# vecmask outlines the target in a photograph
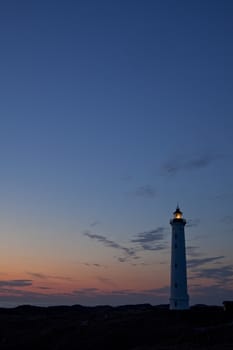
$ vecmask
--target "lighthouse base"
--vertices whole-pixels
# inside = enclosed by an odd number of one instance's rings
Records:
[[[187,297],[182,299],[180,298],[170,298],[170,310],[185,310],[189,309],[189,298]]]

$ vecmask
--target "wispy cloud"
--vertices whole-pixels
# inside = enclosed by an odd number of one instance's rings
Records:
[[[199,219],[191,219],[187,220],[187,222],[186,227],[190,228],[193,227],[197,227],[199,225],[200,221]]]
[[[225,300],[231,300],[232,298],[232,287],[228,286],[224,284],[214,284],[207,286],[199,285],[195,285],[190,287],[190,293],[192,298],[192,302],[195,303],[201,303],[212,304],[212,305],[217,303],[217,304],[221,303]]]
[[[131,263],[132,266],[147,266],[152,265],[144,262],[140,262],[142,263]]]
[[[90,223],[90,227],[94,227],[100,224],[101,222],[97,220],[95,221],[94,221]]]
[[[213,198],[215,200],[223,201],[228,200],[232,200],[233,196],[233,193],[231,192],[228,192],[219,194],[209,197],[209,198],[212,202]]]
[[[200,246],[187,246],[186,248],[187,254],[189,257],[196,258],[201,256],[203,254],[200,251]]]
[[[165,228],[161,227],[148,231],[145,231],[141,233],[136,234],[136,238],[132,239],[131,242],[133,243],[137,243],[141,249],[145,250],[149,250],[153,251],[162,250],[167,248],[167,244],[164,242],[165,234],[164,235]]]
[[[226,224],[230,224],[229,225],[233,224],[233,216],[231,215],[227,215],[225,216],[221,219],[221,223],[222,222]]]
[[[134,290],[130,289],[115,289],[117,290],[112,290],[110,293],[113,295],[128,295],[135,292]]]
[[[127,260],[128,262],[128,257],[117,257],[117,260],[122,263],[126,262]]]
[[[136,234],[136,239],[131,240],[131,242],[138,243],[146,243],[150,242],[159,241],[164,239],[164,229],[163,227],[159,227],[150,231],[145,231],[141,233]]]
[[[116,258],[118,261],[123,263],[124,262],[131,260],[136,260],[141,259],[141,257],[137,255],[132,256],[128,257],[130,256],[123,256],[125,257],[119,256],[121,257],[116,257]],[[136,249],[135,247],[135,252],[138,252],[139,250],[140,249]]]
[[[81,288],[73,291],[72,294],[80,294],[89,295],[98,293],[101,291],[97,288],[91,287],[87,288]]]
[[[210,267],[212,268],[199,269],[195,271],[195,277],[198,278],[212,279],[213,280],[217,283],[222,284],[220,285],[228,284],[228,283],[233,281],[233,265],[224,265],[226,266]]]
[[[224,259],[224,256],[217,256],[213,257],[199,258],[197,258],[189,259],[187,264],[189,268],[194,268],[202,266],[206,264],[216,262],[220,260]]]
[[[103,268],[106,268],[106,266],[98,263],[91,263],[85,262],[87,263],[83,263],[81,264],[89,267]]]
[[[123,253],[124,253],[124,257],[121,259],[124,259],[125,262],[128,257],[133,257],[136,255],[136,251],[132,248],[126,247],[112,240],[111,240],[104,236],[103,235],[95,234],[89,232],[85,232],[84,235],[91,239],[95,240],[103,244],[104,246],[112,248],[119,250]]]
[[[28,272],[27,274],[30,276],[34,277],[35,278],[42,279],[46,279],[50,276],[41,273],[35,272]]]
[[[109,286],[116,288],[114,287],[116,287],[116,283],[109,278],[104,277],[100,276],[98,276],[97,279],[99,281],[103,284]]]
[[[72,278],[67,276],[52,275],[48,275],[43,273],[37,272],[27,272],[28,275],[37,279],[53,279],[64,280],[68,281],[73,279]]]
[[[78,288],[69,292],[58,293],[46,292],[46,287],[39,288],[42,292],[35,292],[27,290],[13,288],[5,289],[1,294],[1,303],[3,304],[14,306],[27,303],[46,306],[63,304],[70,305],[77,304],[93,306],[97,305],[122,305],[132,303],[136,304],[143,303],[149,303],[154,304],[167,303],[170,291],[168,286],[163,286],[163,287],[140,290],[128,289],[120,289],[114,288],[110,291],[99,289],[94,287]],[[210,286],[203,286],[199,284],[192,284],[189,289],[192,301],[194,303],[220,304],[224,300],[230,299],[232,296],[232,288],[230,284],[227,285],[223,283],[214,283]]]
[[[31,286],[33,282],[32,280],[18,279],[20,280],[1,280],[0,283],[0,287],[24,287]]]
[[[122,181],[129,182],[133,180],[133,176],[129,175],[125,175],[127,176],[123,176],[120,178]]]
[[[179,172],[184,171],[191,171],[208,167],[211,164],[215,161],[220,157],[219,155],[207,154],[208,155],[195,156],[189,157],[191,158],[186,159],[182,156],[175,159],[166,163],[162,166],[162,173],[164,174],[173,175]]]
[[[157,192],[153,186],[148,184],[146,185],[140,186],[135,189],[132,193],[133,194],[136,196],[141,197],[147,198],[151,198],[151,199],[156,197],[157,196]]]
[[[164,250],[168,247],[167,246],[166,244],[152,244],[154,245],[148,244],[143,244],[141,245],[143,249],[143,250],[148,251],[159,251]]]
[[[91,239],[95,240],[107,247],[113,248],[119,250],[123,255],[115,257],[118,261],[122,263],[126,262],[130,260],[135,260],[140,259],[139,253],[143,251],[158,251],[166,249],[168,245],[165,240],[165,228],[161,227],[148,231],[146,231],[136,234],[133,239],[130,240],[130,247],[127,247],[107,238],[106,236],[101,235],[88,232],[85,232],[84,235]],[[94,266],[100,267],[98,263]],[[85,263],[85,265],[89,266],[89,263]]]
[[[144,293],[159,295],[169,295],[170,291],[170,287],[168,286],[163,286],[165,287],[151,289],[145,290],[144,289]]]

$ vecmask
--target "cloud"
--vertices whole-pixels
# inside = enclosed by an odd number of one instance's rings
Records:
[[[97,263],[89,263],[85,262],[87,263],[81,263],[84,265],[90,267],[103,268],[104,266],[104,268],[107,266]]]
[[[148,251],[159,251],[164,250],[168,247],[167,246],[166,244],[161,244],[153,245],[153,246],[149,244],[143,244],[141,245],[143,249],[143,250]]]
[[[66,276],[53,275],[47,276],[50,277],[48,278],[62,280],[66,281],[70,281],[74,280],[70,277]]]
[[[216,284],[211,284],[213,285],[205,286],[198,286],[200,285],[189,287],[190,291],[191,299],[193,304],[197,303],[204,303],[209,305],[220,304],[225,300],[231,300],[232,298],[232,288],[228,286]]]
[[[195,258],[193,257],[198,257],[202,255],[202,253],[200,251],[200,247],[198,246],[188,246],[186,247],[187,255],[189,256]]]
[[[170,287],[168,286],[163,286],[165,287],[151,289],[145,290],[144,291],[145,293],[159,295],[166,295],[168,296],[170,292]]]
[[[41,273],[33,272],[28,272],[27,274],[33,277],[41,279],[46,279],[49,277],[46,275]]]
[[[188,259],[187,265],[191,273],[189,276],[189,280],[202,279],[209,279],[213,280],[217,283],[224,285],[233,281],[233,265],[223,265],[223,260],[226,256],[220,256],[195,258],[197,256],[195,251],[197,247],[188,247],[191,248],[191,256],[195,257],[191,259]],[[204,267],[208,264],[214,264],[210,267]],[[192,252],[193,249],[193,254]]]
[[[184,171],[191,171],[208,167],[209,165],[219,158],[219,155],[212,155],[208,154],[210,155],[195,156],[188,159],[186,159],[182,156],[176,159],[166,163],[162,166],[162,173],[165,174],[173,175],[179,172]]]
[[[114,256],[119,262],[123,263],[131,259],[136,260],[141,258],[136,254],[143,251],[158,251],[162,250],[167,249],[167,245],[168,243],[164,241],[165,235],[164,233],[165,229],[164,227],[159,227],[150,231],[146,231],[136,234],[133,239],[130,240],[131,247],[127,247],[107,238],[106,236],[101,235],[92,233],[87,231],[82,234],[89,238],[97,241],[103,244],[104,246],[116,249],[122,252],[124,254],[121,256]],[[86,266],[92,266],[91,264],[85,263]],[[102,265],[96,264],[93,265],[99,267]]]
[[[146,303],[160,303],[166,301],[166,297],[148,293],[147,294],[143,291],[131,290],[127,289],[121,290],[114,289],[109,292],[95,288],[89,287],[87,288],[82,288],[66,293],[52,293],[46,294],[46,293],[12,289],[1,295],[1,304],[8,306],[16,306],[21,304],[42,305],[40,306],[59,305],[71,305],[78,304],[91,306],[102,305],[118,305]]]
[[[43,279],[54,279],[70,281],[72,280],[71,278],[66,276],[52,275],[47,275],[42,273],[36,272],[27,272],[28,275],[34,277],[34,278]]]
[[[223,201],[228,200],[232,200],[233,196],[233,193],[231,192],[226,192],[228,193],[223,193],[213,196],[212,196],[208,199],[213,200],[213,199],[218,200],[222,200],[220,201],[225,200]]]
[[[90,287],[88,288],[81,288],[77,290],[72,291],[72,294],[80,294],[89,295],[99,293],[100,290],[98,288]]]
[[[121,179],[123,181],[128,182],[133,180],[133,176],[129,175],[125,176],[122,176]]]
[[[136,189],[133,193],[135,195],[139,197],[150,198],[155,198],[157,194],[157,193],[154,187],[150,185],[143,185],[145,186],[140,186],[137,188]]]
[[[90,222],[90,227],[94,227],[100,224],[101,222],[97,220],[95,222],[94,220],[91,224]]]
[[[120,295],[131,296],[133,295],[144,296],[146,302],[146,297],[147,299],[148,295],[161,296],[168,296],[170,292],[170,287],[168,286],[162,286],[164,287],[148,289],[140,290],[125,289],[117,290],[112,290],[110,293],[110,294],[115,295]]]
[[[187,264],[189,268],[194,268],[199,267],[205,264],[210,263],[216,262],[224,258],[224,256],[217,256],[213,257],[201,258],[197,258],[189,259],[187,263]]]
[[[34,281],[30,280],[21,279],[19,280],[1,280],[0,283],[0,287],[24,287],[31,286],[33,282]]]
[[[136,234],[136,238],[130,241],[133,243],[137,243],[139,245],[141,249],[145,250],[152,251],[162,250],[167,248],[167,244],[163,243],[160,242],[163,241],[165,237],[164,232],[165,229],[163,227],[159,227],[155,229],[150,231],[145,231],[141,233]]]
[[[129,258],[133,260],[137,260],[141,258],[140,257],[136,255],[134,256],[129,256],[131,257],[127,256],[123,257],[122,256],[120,257],[116,257],[118,261],[123,263],[124,262],[125,262],[129,260]],[[136,253],[136,248],[135,251]]]
[[[99,276],[98,278],[97,276],[97,280],[101,282],[102,284],[114,287],[116,287],[116,285],[111,279]]]
[[[140,263],[133,263],[130,265],[135,266],[147,266],[152,265],[147,263],[142,262]]]
[[[221,285],[223,285],[233,281],[233,265],[224,265],[226,266],[222,266],[209,268],[202,269],[197,271],[196,269],[195,273],[195,277],[198,278],[212,279],[214,280]]]
[[[121,251],[126,255],[125,259],[127,257],[131,257],[135,256],[135,250],[132,248],[130,248],[123,246],[112,240],[111,240],[104,236],[96,234],[93,234],[89,232],[85,232],[84,235],[91,239],[93,239],[103,244],[104,246],[113,248]]]
[[[134,293],[134,291],[130,289],[119,289],[115,290],[111,290],[113,291],[109,292],[113,295],[120,295],[118,294],[123,295],[128,295],[132,293]]]
[[[122,263],[126,262],[128,259],[127,257],[118,257],[117,260]]]
[[[187,222],[186,227],[190,228],[193,227],[197,227],[199,225],[200,221],[199,219],[189,219],[191,220],[187,220]]]
[[[135,253],[142,251],[158,251],[163,250],[167,248],[167,242],[163,242],[164,238],[164,234],[165,228],[159,227],[150,231],[145,231],[141,233],[136,234],[134,239],[131,240],[130,243],[136,245],[133,247],[126,247],[102,235],[90,233],[91,232],[85,232],[84,235],[91,239],[93,239],[103,244],[104,246],[116,249],[122,252],[123,256],[114,257],[120,262],[124,263],[130,259],[136,260],[141,258]],[[99,267],[102,265],[96,264],[94,266]],[[85,263],[85,265],[90,266],[89,263]]]
[[[222,222],[226,224],[233,224],[233,216],[231,215],[226,215],[228,216],[224,216],[221,220],[221,222]]]
[[[131,242],[138,243],[146,243],[163,240],[164,238],[164,228],[162,227],[157,227],[159,228],[149,231],[145,231],[136,235],[138,237],[135,239],[131,240]]]
[[[13,289],[6,289],[5,293],[1,293],[1,305],[14,306],[27,303],[28,304],[41,306],[58,305],[71,305],[78,304],[90,306],[103,305],[122,305],[131,304],[150,303],[154,305],[163,303],[167,304],[169,296],[169,286],[163,286],[163,287],[140,290],[128,289],[120,289],[114,288],[110,291],[103,290],[92,287],[76,289],[70,292],[56,293],[48,293],[37,292]],[[210,286],[192,285],[189,289],[192,304],[196,303],[217,304],[222,304],[222,301],[232,298],[232,286],[218,283]]]

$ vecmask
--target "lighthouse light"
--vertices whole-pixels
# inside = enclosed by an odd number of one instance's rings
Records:
[[[182,218],[182,214],[180,213],[176,213],[175,216],[176,219],[181,219]]]
[[[177,207],[174,213],[173,212],[174,218],[175,219],[182,219],[182,212],[180,210],[178,204]]]

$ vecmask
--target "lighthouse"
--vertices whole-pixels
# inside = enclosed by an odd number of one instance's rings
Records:
[[[187,272],[186,263],[185,240],[185,235],[184,228],[186,224],[186,221],[183,217],[183,215],[180,209],[178,205],[173,215],[173,219],[169,220],[172,227],[172,233],[171,256],[171,274],[170,297],[170,310],[182,310],[189,309],[189,298],[187,290]]]

